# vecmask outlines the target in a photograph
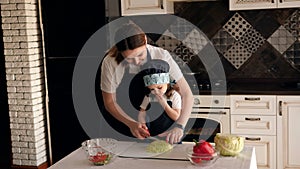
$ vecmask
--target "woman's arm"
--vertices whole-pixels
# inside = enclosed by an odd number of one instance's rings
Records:
[[[185,126],[190,117],[191,111],[192,111],[193,101],[193,95],[189,85],[188,84],[184,77],[183,76],[180,80],[179,79],[175,85],[177,89],[176,91],[181,95],[182,103],[182,107],[180,115],[177,121],[177,123],[182,125]]]
[[[144,129],[148,128],[143,124],[137,122],[125,113],[121,108],[116,101],[116,97],[115,93],[109,93],[102,91],[103,101],[104,99],[104,105],[107,111],[109,111],[115,118],[123,123],[129,127],[131,131],[134,136],[141,139],[146,137],[148,136],[148,132]]]

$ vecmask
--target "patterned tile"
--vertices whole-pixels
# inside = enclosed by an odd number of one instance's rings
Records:
[[[240,15],[237,13],[234,14],[236,15],[233,15],[223,27],[223,28],[237,40],[249,29],[250,29],[251,25]]]
[[[281,54],[285,52],[295,41],[296,39],[285,27],[281,26],[270,36],[270,37],[267,41],[274,46],[274,48],[278,50]]]
[[[224,57],[237,69],[241,67],[248,59],[251,55],[251,53],[247,51],[247,49],[243,47],[240,43],[236,42],[224,55]]]
[[[298,38],[300,37],[300,10],[298,10],[294,12],[286,21],[283,26],[290,32],[291,32],[292,35]]]
[[[226,72],[226,76],[230,78],[245,78],[249,79],[262,78],[287,78],[285,77],[295,78],[300,77],[300,8],[263,10],[228,11],[228,1],[217,1],[213,6],[211,2],[201,2],[187,3],[181,2],[175,3],[174,9],[176,15],[189,21],[200,29],[210,39],[212,43],[208,42],[208,45],[212,44],[217,51]],[[194,28],[189,27],[185,27],[186,23],[182,20],[173,22],[172,29],[168,28],[179,41],[185,41],[174,49],[173,42],[164,42],[171,44],[175,56],[193,70],[202,70],[201,61],[210,55],[206,52],[206,46],[203,47],[201,40],[197,39],[195,35],[190,36]],[[207,70],[214,66],[214,61],[207,63],[202,62]],[[194,57],[196,53],[201,59]],[[202,49],[199,51],[199,44]],[[239,0],[243,2],[248,0]],[[192,39],[184,39],[187,37]]]
[[[213,40],[211,40],[215,47],[220,53],[224,54],[228,49],[229,48],[235,43],[235,39],[226,31],[222,28],[217,32],[217,34],[211,39]]]
[[[284,53],[284,57],[290,62],[292,66],[294,66],[298,68],[300,68],[300,42],[298,40],[292,45],[291,45],[289,49]]]
[[[151,35],[150,37],[147,33],[147,42],[148,44],[156,46],[156,45],[154,41],[151,37]]]
[[[205,34],[204,34],[200,31],[196,30],[198,29],[193,29],[186,37],[183,41],[182,41],[184,45],[190,48],[194,53],[194,54],[198,54],[201,49],[208,43],[208,41]]]
[[[180,45],[181,42],[175,38],[175,37],[172,33],[167,30],[156,42],[156,43],[158,46],[163,48],[171,52]]]
[[[277,10],[246,10],[239,12],[239,13],[244,19],[248,21],[251,26],[256,30],[265,38],[269,38],[278,28],[281,24],[279,23],[277,14],[279,15],[283,15],[283,13],[281,12],[274,12]]]
[[[174,34],[176,38],[180,40],[184,40],[186,38],[187,34],[189,34],[195,27],[189,22],[184,19],[180,18],[177,19],[177,20],[170,25],[169,30],[170,32]]]
[[[176,56],[184,62],[187,63],[191,61],[191,59],[192,61],[194,57],[196,57],[198,56],[194,54],[190,49],[191,48],[186,47],[184,44],[180,44],[173,52]]]
[[[253,28],[252,27],[246,31],[241,38],[240,37],[239,43],[246,48],[248,52],[253,53],[260,47],[261,47],[264,42],[265,42],[265,38],[258,32]]]

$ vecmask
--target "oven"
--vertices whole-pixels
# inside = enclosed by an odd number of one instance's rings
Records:
[[[194,95],[194,100],[192,112],[190,118],[187,123],[184,137],[182,141],[185,142],[193,142],[194,139],[198,140],[203,139],[209,142],[214,142],[214,136],[218,133],[230,133],[230,100],[228,96],[224,95]]]

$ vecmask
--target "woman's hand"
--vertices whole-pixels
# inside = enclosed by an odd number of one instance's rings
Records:
[[[144,123],[134,122],[132,123],[131,123],[129,127],[131,132],[133,135],[134,136],[139,139],[144,139],[150,136],[150,134],[147,127]]]
[[[182,137],[183,137],[183,130],[181,128],[175,127],[174,128],[163,133],[158,135],[160,137],[166,137],[166,141],[170,143],[171,144],[178,143],[180,142]]]

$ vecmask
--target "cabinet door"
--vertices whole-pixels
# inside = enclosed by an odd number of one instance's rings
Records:
[[[121,0],[121,8],[122,14],[123,16],[128,15],[139,15],[156,14],[160,14],[173,13],[173,3],[167,0],[125,0]]]
[[[229,6],[230,10],[240,10],[255,9],[259,9],[276,8],[277,6],[277,0],[229,0]]]
[[[300,146],[300,131],[299,133],[300,125],[300,96],[278,96],[279,113],[277,117],[278,119],[278,146],[278,168],[283,169],[300,169],[300,160],[299,156]]]
[[[231,95],[231,102],[230,100],[231,107],[230,105],[231,110],[231,114],[242,114],[247,115],[245,114],[262,115],[276,115],[276,96],[266,95],[246,95],[248,96],[240,95]]]
[[[270,116],[252,115],[231,115],[231,132],[234,134],[251,134],[270,135],[276,135],[276,116]]]
[[[258,169],[275,169],[276,167],[276,136],[271,136],[251,135],[240,135],[245,137],[245,145],[254,146],[255,148],[257,163]]]
[[[300,7],[300,0],[277,0],[279,1],[278,3],[278,7],[281,8],[291,8]]]
[[[300,0],[229,0],[229,6],[230,10],[240,10],[259,9],[264,9],[281,8],[293,8],[300,7]]]

